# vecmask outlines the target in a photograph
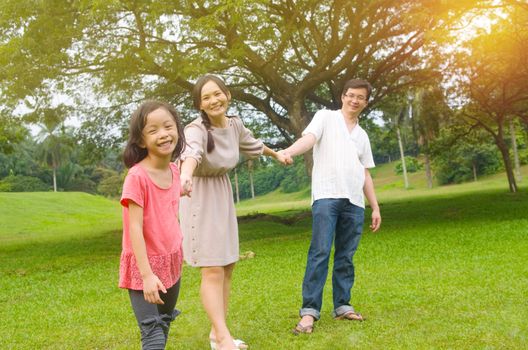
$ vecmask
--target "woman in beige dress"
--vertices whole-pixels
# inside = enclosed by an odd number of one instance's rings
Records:
[[[193,91],[193,103],[202,115],[185,127],[186,140],[188,145],[181,157],[181,183],[184,194],[189,197],[182,197],[180,217],[184,241],[184,258],[189,265],[201,268],[201,284],[200,293],[204,308],[212,324],[210,335],[211,348],[221,350],[244,349],[248,347],[244,342],[232,337],[226,323],[232,273],[236,262],[239,258],[238,228],[231,184],[227,173],[238,164],[240,152],[247,157],[257,157],[262,154],[272,156],[280,162],[286,165],[286,160],[283,154],[274,152],[253,136],[238,117],[230,117],[226,115],[231,95],[223,81],[214,75],[205,75],[196,82]]]

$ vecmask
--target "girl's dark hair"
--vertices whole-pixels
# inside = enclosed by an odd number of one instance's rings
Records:
[[[152,112],[158,109],[162,108],[169,112],[176,124],[178,135],[178,139],[175,150],[173,151],[171,159],[173,161],[180,156],[185,146],[185,138],[180,118],[176,110],[170,105],[163,102],[150,100],[152,101],[146,101],[140,105],[136,111],[132,115],[129,126],[129,136],[123,155],[123,161],[127,168],[130,168],[134,165],[142,160],[147,156],[148,152],[145,147],[139,147],[142,140],[142,132],[146,124],[147,116]]]
[[[222,79],[214,75],[206,74],[198,79],[195,84],[192,92],[193,104],[196,109],[199,110],[202,118],[202,122],[205,127],[207,131],[207,151],[208,153],[212,152],[215,147],[214,139],[211,130],[211,124],[210,120],[208,116],[204,111],[200,109],[201,101],[201,92],[204,85],[210,81],[212,81],[217,84],[221,91],[227,96],[231,95],[230,94],[229,90]]]

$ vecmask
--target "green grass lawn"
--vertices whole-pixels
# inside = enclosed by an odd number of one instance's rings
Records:
[[[311,218],[305,217],[288,226],[272,219],[243,219],[240,225],[241,251],[255,251],[255,258],[241,261],[235,270],[229,320],[233,334],[245,340],[255,349],[526,349],[528,342],[528,191],[525,180],[518,194],[508,194],[504,174],[469,184],[428,189],[416,187],[406,191],[396,186],[378,186],[383,218],[382,230],[375,234],[365,232],[355,259],[357,276],[352,298],[353,305],[368,318],[363,324],[331,320],[331,282],[327,283],[321,319],[312,335],[295,337],[290,332],[297,321],[301,298],[301,286],[311,231]],[[126,292],[116,288],[121,240],[120,208],[116,201],[78,193],[0,193],[0,349],[139,349],[139,335]],[[208,322],[199,300],[199,270],[186,266],[183,273],[182,288],[177,307],[183,312],[173,325],[167,349],[207,349]],[[291,194],[274,193],[238,205],[240,215],[264,211],[284,218],[309,209],[309,191]],[[374,181],[386,181],[380,174]]]

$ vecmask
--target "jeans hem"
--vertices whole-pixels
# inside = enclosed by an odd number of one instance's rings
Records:
[[[310,308],[302,308],[299,313],[300,317],[302,317],[308,315],[313,317],[315,321],[319,320],[320,318],[320,313],[318,310]]]
[[[355,312],[354,308],[352,306],[348,305],[343,305],[336,308],[336,309],[332,311],[332,317],[335,318],[340,316],[350,311]]]

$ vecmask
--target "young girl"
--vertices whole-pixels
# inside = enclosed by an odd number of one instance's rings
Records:
[[[170,324],[180,312],[175,307],[179,292],[182,263],[182,236],[178,220],[180,192],[180,181],[179,170],[172,161],[182,153],[185,142],[180,120],[176,111],[170,106],[161,102],[149,101],[142,104],[133,114],[130,122],[129,137],[123,156],[125,165],[129,168],[123,187],[121,202],[123,209],[123,248],[120,262],[119,287],[128,289],[132,306],[141,334],[142,349],[165,349]]]
[[[248,347],[244,342],[232,337],[226,324],[226,319],[233,269],[239,258],[238,228],[231,185],[227,173],[237,165],[240,153],[250,157],[256,157],[262,154],[272,156],[284,164],[285,157],[268,148],[259,140],[254,138],[238,117],[230,117],[226,115],[231,95],[223,81],[214,75],[205,75],[196,82],[193,91],[194,106],[202,113],[200,117],[185,127],[185,133],[188,146],[182,155],[181,180],[184,194],[193,194],[190,198],[182,197],[182,205],[181,218],[184,241],[185,258],[189,265],[201,268],[201,299],[212,325],[210,333],[211,349],[223,350],[244,349]]]

